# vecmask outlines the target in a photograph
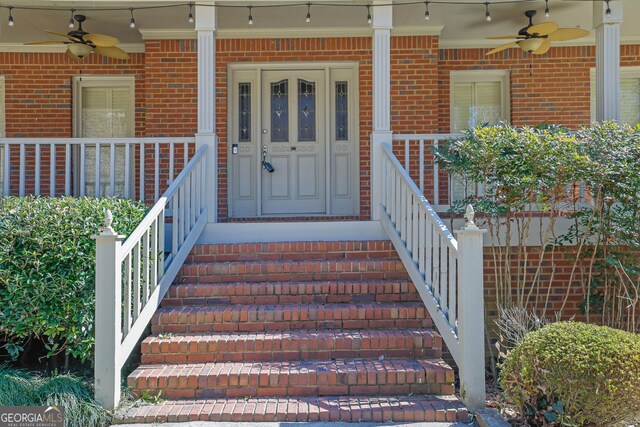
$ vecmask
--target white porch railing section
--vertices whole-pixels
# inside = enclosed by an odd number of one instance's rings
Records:
[[[464,229],[458,231],[458,241],[450,232],[396,157],[390,145],[383,143],[382,169],[381,221],[400,256],[431,316],[460,370],[461,396],[468,408],[473,411],[484,407],[485,392],[484,369],[484,314],[483,291],[483,230],[478,229],[473,222],[473,210],[468,206],[467,223]]]
[[[107,211],[104,231],[96,237],[96,320],[95,343],[95,398],[109,409],[113,409],[120,401],[121,369],[139,340],[169,287],[206,224],[208,215],[205,183],[207,146],[202,146],[125,242],[111,227],[111,214]],[[170,225],[166,218],[171,218]]]
[[[43,195],[43,188],[48,187],[46,194],[52,197],[63,195],[84,196],[118,196],[145,201],[145,196],[153,193],[153,202],[160,197],[161,188],[171,183],[176,171],[187,165],[189,158],[189,147],[195,144],[195,137],[183,138],[0,138],[0,195],[16,194],[22,197],[28,194]],[[168,155],[168,172],[161,170],[161,158]],[[145,189],[145,185],[153,185],[153,191]],[[162,167],[166,168],[167,161],[162,160]],[[161,181],[168,176],[167,182]],[[14,179],[17,172],[18,180]]]

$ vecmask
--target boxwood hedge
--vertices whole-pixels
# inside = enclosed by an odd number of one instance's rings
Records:
[[[47,357],[62,353],[83,361],[93,361],[94,326],[94,306],[95,242],[92,236],[98,233],[103,222],[105,209],[111,209],[114,219],[113,227],[121,234],[127,235],[131,233],[144,216],[146,209],[143,204],[127,200],[62,197],[58,198],[36,197],[0,197],[0,333],[5,342],[4,348],[15,360],[23,350],[24,344],[30,340],[40,340],[44,345]]]

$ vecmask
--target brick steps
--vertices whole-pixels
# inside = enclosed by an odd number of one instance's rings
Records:
[[[453,394],[454,372],[445,362],[431,359],[339,359],[326,361],[246,362],[230,362],[195,364],[141,365],[128,378],[128,384],[134,393],[156,395],[162,389],[162,396],[169,399],[209,398],[215,397],[278,396],[402,395],[411,394]]]
[[[431,327],[432,323],[422,303],[364,303],[362,304],[315,304],[239,305],[187,306],[159,308],[152,320],[152,333],[245,332],[253,332],[275,330],[310,329],[351,329],[380,328],[422,328]]]
[[[162,302],[163,306],[229,304],[308,304],[382,302],[420,302],[420,297],[412,283],[404,280],[387,280],[385,281],[332,281],[298,282],[224,283],[176,284],[171,287]]]
[[[327,360],[345,358],[409,358],[437,358],[441,356],[441,337],[430,329],[390,329],[386,330],[296,330],[285,332],[244,333],[230,334],[204,334],[165,336],[150,336],[142,342],[142,364],[192,363],[215,362],[309,360]]]
[[[114,421],[118,423],[153,423],[199,421],[286,422],[340,421],[345,422],[417,422],[466,420],[469,416],[466,409],[454,396],[406,396],[402,397],[350,396],[340,397],[299,397],[181,400],[167,400],[157,404],[130,407],[117,414]]]
[[[262,261],[199,263],[185,264],[176,278],[177,283],[254,282],[276,281],[287,282],[315,281],[320,280],[396,280],[400,279],[406,280],[408,276],[401,261],[397,258],[389,259],[349,259],[327,260]]]

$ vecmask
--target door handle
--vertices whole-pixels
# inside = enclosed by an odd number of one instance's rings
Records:
[[[267,170],[267,172],[272,173],[275,171],[274,167],[268,162],[266,160],[267,149],[267,145],[263,145],[262,156],[262,165],[263,169]]]

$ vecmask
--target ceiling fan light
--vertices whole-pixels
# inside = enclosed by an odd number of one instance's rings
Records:
[[[85,44],[79,43],[72,43],[74,44],[70,44],[68,48],[71,53],[77,57],[82,59],[88,55],[93,51],[91,47]]]
[[[537,49],[541,47],[544,42],[544,38],[530,38],[528,39],[522,40],[518,42],[519,47],[523,50],[529,53],[536,51]]]

